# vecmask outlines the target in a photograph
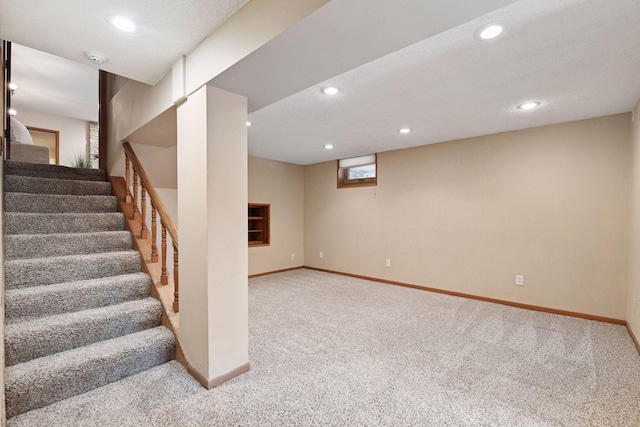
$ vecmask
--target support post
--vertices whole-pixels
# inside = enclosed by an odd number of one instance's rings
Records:
[[[210,86],[204,86],[191,95],[177,108],[178,150],[178,228],[180,232],[180,245],[179,258],[181,281],[184,285],[180,291],[180,323],[181,341],[193,374],[206,387],[210,388],[249,370],[248,347],[248,257],[246,212],[247,206],[247,101],[244,97]]]

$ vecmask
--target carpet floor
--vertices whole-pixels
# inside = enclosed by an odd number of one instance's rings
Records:
[[[532,311],[317,272],[303,269],[249,280],[250,371],[208,392],[204,389],[175,361],[92,391],[9,419],[9,426],[337,426],[640,426],[640,358],[625,328],[621,326]]]

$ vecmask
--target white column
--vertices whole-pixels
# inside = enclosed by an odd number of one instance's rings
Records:
[[[190,369],[203,385],[211,388],[249,369],[248,348],[247,173],[247,98],[209,86],[205,86],[192,94],[177,110],[178,144],[178,210],[180,289],[180,319],[179,334]]]

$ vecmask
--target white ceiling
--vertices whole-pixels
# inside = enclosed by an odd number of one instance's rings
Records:
[[[250,114],[249,151],[251,155],[301,164],[310,164],[334,159],[452,140],[630,111],[640,96],[640,0],[616,0],[613,8],[610,0],[570,0],[556,1],[522,0],[309,87]],[[491,22],[501,22],[506,28],[505,35],[490,41],[478,42],[473,36],[478,27]],[[535,112],[515,109],[518,104],[531,99],[544,103]],[[328,83],[341,87],[342,93],[334,97],[327,97],[318,90]],[[327,21],[324,34],[318,30],[316,37],[320,39],[334,31]],[[398,130],[404,127],[413,129],[409,135],[399,135]],[[322,147],[329,142],[336,147],[329,151]]]
[[[404,0],[392,2],[388,0],[333,0],[247,57],[213,79],[210,84],[248,97],[250,113],[295,93],[400,49],[457,26],[518,0]]]
[[[15,117],[20,120],[20,110],[27,110],[88,121],[98,121],[98,70],[93,66],[82,64],[40,51],[12,43],[12,82],[19,86],[11,100],[12,106],[19,114]]]
[[[249,154],[299,164],[310,164],[328,160],[631,111],[640,94],[640,0],[603,0],[398,0],[333,0],[213,80],[210,84],[248,96],[250,105]],[[103,44],[111,72],[151,83],[164,74],[175,57],[188,51],[247,0],[213,2],[204,0],[183,2],[174,19],[175,4],[164,1],[69,1],[66,8],[41,4],[33,0],[3,0],[0,4],[0,37],[66,56],[74,50],[76,62],[87,61],[80,55],[95,38]],[[144,32],[134,36],[118,34],[104,22],[104,14],[123,10],[144,18]],[[143,144],[145,137],[175,127],[175,113],[163,115],[133,136]],[[492,21],[505,25],[505,33],[496,40],[481,42],[472,37],[477,28]],[[82,25],[64,18],[44,19],[39,8],[65,9],[67,16],[82,17]],[[542,108],[526,112],[515,109],[516,105],[530,99],[542,101]],[[343,89],[337,97],[325,97],[318,89],[330,83]],[[411,127],[411,134],[399,135],[398,128]],[[335,150],[323,149],[325,143],[334,143]],[[157,34],[149,28],[163,28],[163,34]],[[152,57],[144,60],[140,50]],[[63,44],[57,39],[70,35]],[[50,11],[52,17],[65,13]],[[199,34],[185,41],[185,35]]]
[[[14,42],[81,63],[90,64],[84,52],[97,51],[107,58],[101,69],[149,84],[154,84],[170,69],[171,63],[182,55],[190,52],[208,35],[249,0],[73,0],[53,1],[29,0],[1,0],[0,5],[0,38]],[[132,34],[120,32],[108,24],[105,17],[110,14],[122,14],[134,20],[138,26],[138,31]]]

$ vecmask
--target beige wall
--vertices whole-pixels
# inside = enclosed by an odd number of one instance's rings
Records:
[[[130,143],[131,147],[143,166],[154,186],[158,188],[177,189],[177,144],[170,147],[157,147],[149,145]],[[110,171],[110,175],[124,177],[125,173],[125,157],[123,155]]]
[[[249,248],[249,275],[303,266],[304,262],[304,167],[282,162],[253,157],[248,157],[249,203],[270,203],[271,223],[271,244],[267,246],[253,247]],[[291,259],[293,253],[295,260]]]
[[[382,153],[378,157],[378,186],[337,190],[335,161],[305,167],[305,263],[309,266],[541,306],[621,319],[625,318],[629,192],[630,154],[629,114],[613,116]],[[516,274],[524,275],[524,287],[514,285]],[[391,259],[391,268],[384,267],[386,258]],[[325,258],[317,257],[322,250]]]
[[[59,164],[65,166],[71,166],[77,154],[78,155],[86,155],[87,151],[89,134],[89,122],[72,118],[47,114],[39,112],[27,110],[20,110],[16,118],[26,126],[35,127],[59,131]]]
[[[155,85],[151,86],[135,81],[122,78],[115,78],[112,87],[113,95],[108,105],[109,119],[107,157],[107,172],[117,176],[113,169],[120,167],[124,162],[124,151],[122,147],[122,141],[131,134],[173,106],[171,97],[172,85],[170,73]]]
[[[248,363],[248,314],[247,195],[247,98],[205,85],[178,108],[178,212],[180,283],[180,336],[185,354],[192,368],[208,381],[218,378]]]
[[[639,259],[640,255],[640,100],[634,110],[634,119],[631,126],[632,130],[631,143],[631,200],[630,221],[629,244],[629,273],[626,312],[626,319],[635,336],[640,340],[640,263]],[[634,314],[634,300],[636,305]]]

